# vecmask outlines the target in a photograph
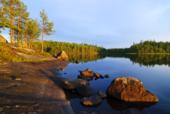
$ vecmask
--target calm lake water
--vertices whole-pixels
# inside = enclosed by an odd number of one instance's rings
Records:
[[[73,96],[70,98],[72,106],[76,114],[85,114],[85,112],[89,112],[90,113],[95,112],[98,114],[170,114],[170,70],[169,61],[165,61],[160,64],[160,61],[152,63],[151,65],[147,64],[142,64],[142,62],[137,62],[132,61],[132,59],[121,57],[107,57],[105,58],[90,62],[82,63],[77,64],[71,63],[67,66],[61,74],[64,77],[71,79],[77,79],[77,75],[78,75],[80,70],[85,70],[83,69],[89,68],[96,72],[103,74],[109,74],[110,77],[108,78],[90,81],[90,83],[91,87],[95,89],[96,91],[99,90],[106,91],[107,88],[110,84],[113,79],[120,76],[132,76],[137,78],[143,81],[145,88],[146,88],[158,96],[160,101],[156,104],[148,107],[140,108],[130,108],[132,107],[126,108],[126,104],[120,105],[113,101],[108,100],[104,100],[101,105],[94,107],[85,107],[80,104],[80,98],[76,96]]]

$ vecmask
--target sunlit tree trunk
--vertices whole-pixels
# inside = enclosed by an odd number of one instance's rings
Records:
[[[17,38],[18,45],[20,48],[21,44],[21,39],[20,26],[20,17],[18,17],[18,27],[17,25],[18,29]]]
[[[9,12],[10,16],[10,40],[11,44],[14,44],[14,32],[13,28],[14,24],[14,20],[13,11],[14,11],[13,4],[13,0],[10,0],[10,14]]]
[[[44,51],[44,40],[43,42],[44,38],[44,35],[42,31],[42,35],[41,44],[42,45],[41,50],[42,54]]]
[[[44,35],[50,35],[53,31],[53,23],[48,20],[48,16],[46,14],[44,10],[43,9],[40,13],[41,21],[41,26],[42,40],[41,38],[42,42],[41,41],[42,45],[42,52],[44,52],[44,45],[43,38],[44,40]]]
[[[41,40],[42,48],[41,52],[43,53],[44,51],[44,35],[45,29],[44,31],[45,27],[45,22],[46,21],[42,20],[42,40],[41,38],[42,42]]]

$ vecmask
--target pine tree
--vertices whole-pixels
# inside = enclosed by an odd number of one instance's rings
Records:
[[[27,22],[25,32],[26,36],[25,36],[27,39],[27,44],[29,48],[32,48],[32,44],[33,40],[37,39],[40,35],[40,28],[37,20],[33,20],[31,19]]]
[[[27,46],[26,43],[27,45],[27,39],[25,37],[25,32],[27,21],[29,20],[28,16],[29,18],[29,12],[28,14],[27,9],[23,2],[18,2],[16,12],[15,10],[16,14],[16,21],[17,31],[15,31],[16,37],[17,42],[18,46],[24,46],[22,45]]]
[[[46,15],[45,10],[42,10],[40,13],[41,21],[40,26],[41,24],[41,33],[42,37],[41,41],[42,45],[42,53],[44,50],[44,43],[43,45],[44,39],[44,35],[49,35],[54,31],[53,28],[54,25],[53,24],[51,21],[49,21],[47,14]]]

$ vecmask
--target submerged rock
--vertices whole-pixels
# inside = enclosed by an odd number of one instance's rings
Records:
[[[94,93],[94,94],[88,97],[85,97],[82,99],[81,100],[82,105],[87,106],[91,106],[89,107],[100,105],[104,98],[105,99],[107,96],[104,92],[100,91],[98,93]]]
[[[80,71],[80,75],[81,77],[92,78],[94,77],[94,72],[90,69],[85,69],[84,71]]]
[[[119,77],[115,79],[114,79],[111,84],[108,88],[107,93],[108,95],[117,99],[127,102],[158,102],[158,100],[157,96],[156,96],[144,88],[144,87],[143,83],[139,80],[135,78],[131,77]]]
[[[90,69],[85,69],[84,71],[80,71],[80,75],[78,75],[78,78],[88,80],[88,81],[91,80],[95,79],[96,80],[105,78],[109,78],[108,77],[107,75],[106,77],[99,73],[95,72]]]
[[[97,79],[102,78],[104,78],[103,75],[102,75],[99,73],[94,73],[94,77]]]
[[[96,95],[95,96],[85,97],[82,99],[81,100],[82,105],[87,106],[91,106],[89,107],[94,106],[95,106],[99,105],[102,101],[102,98],[100,96]]]
[[[73,80],[63,79],[62,81],[62,85],[64,89],[71,90],[73,90],[83,86],[87,86],[89,84],[88,81],[80,79]]]
[[[85,97],[87,97],[95,95],[97,92],[89,85],[85,85],[87,86],[81,86],[76,89],[77,93],[82,96]]]
[[[107,74],[104,75],[105,78],[109,78],[109,75]]]
[[[102,99],[104,99],[108,96],[107,95],[105,92],[101,91],[99,91],[98,94]]]
[[[69,58],[65,51],[62,51],[58,53],[56,57],[58,60],[67,61],[69,60]]]

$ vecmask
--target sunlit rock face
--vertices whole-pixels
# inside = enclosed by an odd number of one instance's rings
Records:
[[[158,102],[158,100],[157,96],[156,96],[144,88],[144,87],[143,83],[139,80],[135,78],[131,77],[119,77],[115,79],[114,79],[111,84],[108,88],[107,92],[109,96],[126,102]]]
[[[56,57],[58,60],[67,61],[69,61],[69,58],[66,52],[64,51],[62,51],[58,53]]]

